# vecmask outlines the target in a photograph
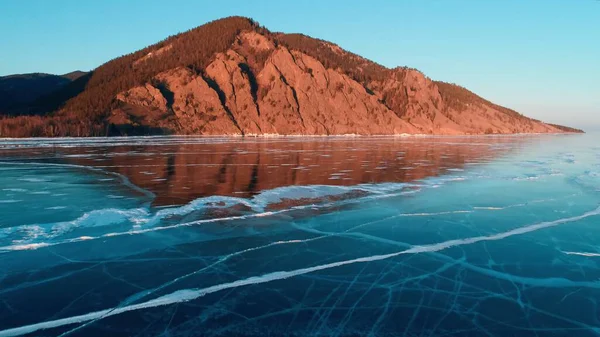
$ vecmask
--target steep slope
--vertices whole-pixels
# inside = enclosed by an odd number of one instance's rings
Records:
[[[458,86],[430,80],[417,70],[406,68],[389,69],[342,49],[334,44],[298,34],[271,33],[248,18],[234,17],[215,21],[167,39],[157,44],[106,63],[89,75],[55,94],[55,107],[62,107],[49,116],[34,118],[25,117],[0,120],[0,136],[70,136],[160,134],[231,135],[324,135],[347,134],[374,135],[415,134],[455,134],[572,132],[577,131],[532,120],[513,111],[494,104]]]

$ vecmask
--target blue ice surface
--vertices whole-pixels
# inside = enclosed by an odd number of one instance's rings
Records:
[[[370,138],[346,140],[296,139],[259,140],[164,137],[83,140],[75,139],[3,140],[0,147],[0,336],[497,336],[596,336],[600,334],[600,176],[600,139],[595,135],[433,138]],[[140,165],[144,160],[171,151],[195,158],[235,149],[237,157],[255,153],[264,161],[287,152],[280,149],[298,150],[305,162],[259,179],[274,180],[299,168],[316,168],[303,185],[280,185],[244,196],[203,193],[201,197],[179,203],[156,204],[165,186],[175,188],[178,178],[155,179],[149,170],[158,165]],[[328,177],[343,177],[351,172],[340,167],[317,179],[318,165],[308,165],[320,158],[352,157],[357,151],[374,152],[384,146],[387,150],[382,156],[366,156],[354,170],[365,176],[376,170],[394,170],[377,181],[356,178],[345,185],[330,183]],[[209,171],[212,162],[178,165],[188,175]],[[436,168],[422,171],[428,174],[400,178],[400,173],[420,166]],[[247,175],[243,163],[234,162],[228,170],[239,170],[232,176],[239,181]],[[131,181],[148,175],[143,187]],[[107,162],[105,157],[126,159]]]

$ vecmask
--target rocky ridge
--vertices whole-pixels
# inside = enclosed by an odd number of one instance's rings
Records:
[[[444,99],[437,84],[416,70],[402,68],[391,70],[389,78],[381,82],[373,82],[368,88],[338,69],[328,69],[315,58],[282,45],[277,46],[265,36],[254,32],[241,33],[232,48],[216,55],[203,74],[198,74],[187,68],[181,67],[158,74],[153,79],[154,86],[149,83],[129,89],[115,97],[122,105],[112,111],[108,121],[117,127],[134,125],[156,127],[180,134],[225,135],[339,135],[350,134],[365,135],[444,134],[450,135],[496,133],[558,133],[562,131],[551,125],[515,114],[509,115],[489,105],[476,103],[468,104],[461,110],[449,106]],[[243,55],[250,49],[266,51],[270,54],[260,72],[254,73],[248,58]],[[338,53],[346,53],[339,48]]]

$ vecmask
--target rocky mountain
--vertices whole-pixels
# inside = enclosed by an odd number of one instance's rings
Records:
[[[211,22],[138,51],[110,61],[87,75],[55,92],[47,100],[55,110],[43,116],[24,116],[0,119],[0,137],[39,136],[89,136],[157,134],[216,135],[333,135],[350,134],[373,135],[424,134],[487,134],[580,132],[573,129],[540,122],[488,101],[457,85],[433,81],[417,70],[408,68],[387,68],[347,51],[332,43],[297,34],[273,33],[248,18],[232,17]]]
[[[85,72],[77,71],[61,75],[56,75],[41,73],[36,73],[12,75],[0,77],[0,115],[13,115],[32,114],[40,111],[40,99],[64,87],[64,86],[86,74]]]

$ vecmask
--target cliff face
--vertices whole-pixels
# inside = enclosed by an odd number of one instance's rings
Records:
[[[580,131],[530,119],[511,110],[494,104],[456,85],[432,81],[417,70],[405,68],[389,69],[344,50],[331,43],[295,34],[274,34],[244,18],[230,18],[216,21],[166,40],[156,45],[112,61],[94,71],[82,92],[67,101],[63,108],[45,119],[29,120],[0,120],[0,136],[62,136],[158,134],[215,135],[336,135],[347,134],[370,135],[426,134],[460,135],[467,134],[545,133],[576,132]],[[32,132],[10,133],[29,128]],[[219,39],[215,34],[224,34]]]
[[[140,126],[165,128],[179,134],[228,135],[258,135],[262,134],[309,135],[360,134],[362,135],[420,133],[419,129],[401,118],[384,104],[379,96],[368,92],[364,86],[338,71],[326,68],[317,60],[307,55],[282,46],[276,47],[262,35],[248,33],[240,37],[239,45],[243,46],[250,42],[261,41],[262,49],[271,53],[261,70],[255,73],[248,64],[249,60],[234,49],[216,55],[203,74],[195,74],[189,69],[179,68],[160,73],[152,79],[154,86],[149,83],[131,89],[117,95],[116,99],[121,102],[121,106],[111,112],[109,122],[115,125],[132,125],[137,122]]]
[[[416,70],[394,69],[389,72],[389,78],[383,81],[374,81],[366,86],[349,77],[339,69],[328,69],[318,60],[304,53],[275,44],[266,37],[257,33],[243,33],[232,48],[217,55],[200,75],[187,68],[178,68],[157,74],[149,83],[129,89],[116,95],[121,107],[112,110],[108,121],[117,127],[136,126],[161,129],[180,134],[225,135],[252,135],[269,134],[292,135],[325,135],[348,134],[374,135],[417,134],[439,134],[530,133],[563,132],[556,127],[515,114],[511,116],[492,105],[479,102],[468,103],[462,108],[453,107],[443,98],[438,85]],[[249,49],[270,54],[260,70],[252,69],[250,59],[242,54],[249,54]]]

